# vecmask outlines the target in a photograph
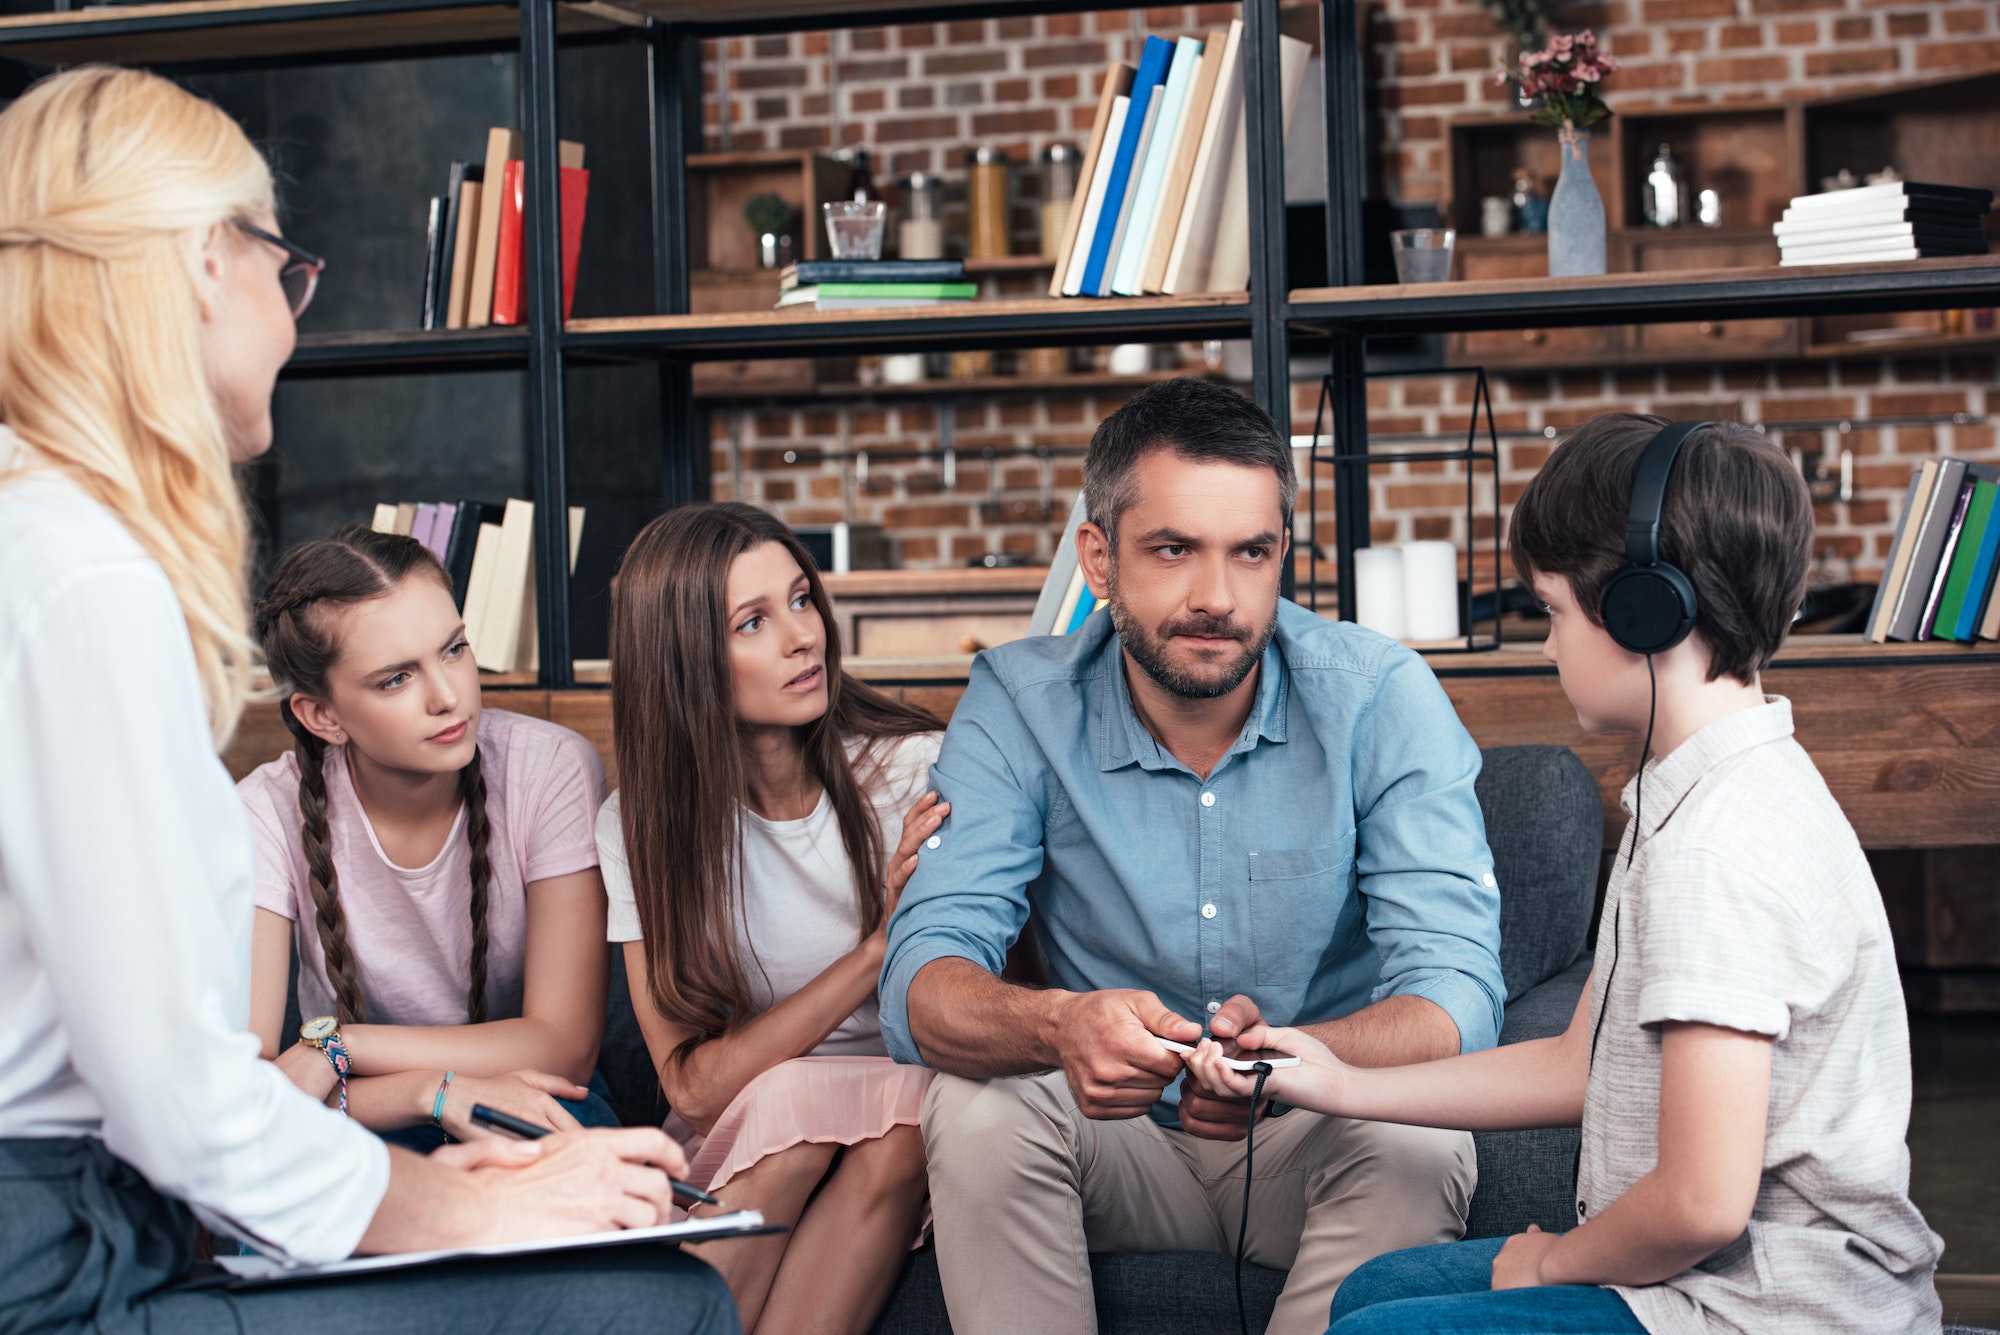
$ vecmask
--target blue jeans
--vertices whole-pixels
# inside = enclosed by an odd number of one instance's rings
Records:
[[[1330,1335],[1647,1335],[1620,1296],[1605,1287],[1562,1285],[1495,1291],[1491,1289],[1492,1263],[1506,1239],[1494,1238],[1406,1249],[1375,1258],[1355,1270],[1339,1288],[1332,1310]]]
[[[557,1099],[559,1103],[586,1128],[614,1128],[621,1125],[608,1102],[609,1088],[601,1073],[594,1071],[588,1083],[589,1093],[583,1100]],[[420,1124],[380,1135],[386,1143],[426,1155],[448,1143],[444,1131],[432,1124]]]

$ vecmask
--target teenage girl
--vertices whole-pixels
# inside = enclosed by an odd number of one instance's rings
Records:
[[[294,1261],[537,1239],[659,1222],[684,1157],[657,1128],[567,1132],[530,1144],[489,1139],[422,1158],[394,1148],[295,1089],[247,1040],[254,852],[241,801],[218,759],[252,691],[245,515],[231,469],[270,448],[272,392],[321,265],[278,231],[270,170],[231,118],[169,80],[95,64],[46,78],[0,112],[0,1196],[0,1329],[481,1332],[571,1329],[732,1333],[738,1325],[721,1280],[678,1252],[652,1244],[234,1291],[194,1279],[198,1222]]]
[[[252,963],[253,1028],[272,1059],[293,1036],[281,1034],[289,962],[296,939],[300,1016],[332,1018],[352,1071],[338,1097],[355,1119],[418,1150],[487,1133],[467,1120],[479,1103],[554,1129],[617,1124],[607,1104],[587,1089],[601,1038],[609,964],[603,942],[605,903],[592,824],[604,790],[601,762],[585,738],[550,722],[482,707],[477,672],[445,570],[415,539],[350,526],[287,553],[257,608],[257,629],[296,749],[256,770],[239,784],[258,846],[257,910]],[[322,1091],[324,1034],[280,1063]]]
[[[614,734],[621,785],[602,810],[596,829],[610,903],[610,939],[623,943],[635,1010],[671,1109],[669,1132],[687,1136],[693,1181],[791,1231],[700,1250],[731,1284],[747,1331],[866,1332],[882,1306],[918,1233],[927,1193],[919,1117],[930,1071],[892,1063],[880,1034],[876,994],[887,922],[921,844],[946,814],[926,788],[941,737],[936,719],[842,675],[836,627],[810,554],[784,524],[747,504],[687,505],[653,520],[626,553],[614,590],[611,635]]]

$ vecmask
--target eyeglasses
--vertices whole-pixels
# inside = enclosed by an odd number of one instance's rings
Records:
[[[313,297],[319,277],[326,267],[326,260],[281,237],[241,220],[234,220],[236,227],[246,234],[282,249],[291,259],[280,272],[279,279],[295,320],[303,314]]]

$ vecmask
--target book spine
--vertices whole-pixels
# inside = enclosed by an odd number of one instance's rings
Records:
[[[1165,71],[1172,44],[1157,36],[1148,36],[1120,140],[1106,188],[1081,283],[1083,295],[1102,295],[1106,289],[1106,270],[1114,240],[1125,217],[1135,158]]]
[[[1179,38],[1162,93],[1156,99],[1158,110],[1155,122],[1146,138],[1142,162],[1135,179],[1132,204],[1111,264],[1110,290],[1119,295],[1140,296],[1140,282],[1155,218],[1162,201],[1167,169],[1179,131],[1189,89],[1203,49],[1198,38]]]
[[[573,309],[585,221],[590,176],[588,169],[564,166],[560,170],[560,221],[562,258],[563,321],[569,321]]]
[[[439,327],[439,310],[440,306],[439,281],[444,265],[444,230],[445,202],[442,197],[432,197],[429,202],[426,230],[426,259],[420,319],[420,329],[433,330]]]
[[[501,210],[498,227],[491,322],[495,325],[517,325],[523,322],[522,295],[525,277],[522,244],[524,202],[524,161],[516,159],[506,162],[502,183]]]
[[[1965,482],[1959,488],[1945,542],[1940,552],[1939,562],[1917,629],[1917,641],[1931,640],[1936,618],[1949,578],[1975,487],[1971,482]]]
[[[1115,142],[1121,137],[1124,123],[1129,119],[1131,103],[1129,97],[1120,94],[1114,101],[1108,129],[1108,138],[1090,182],[1090,190],[1084,206],[1081,227],[1073,248],[1068,269],[1064,277],[1061,292],[1064,297],[1081,295],[1083,277],[1087,269],[1090,246],[1100,219],[1111,173]]]
[[[1916,545],[1911,553],[1909,567],[1902,582],[1895,615],[1888,638],[1904,642],[1914,641],[1950,523],[1953,508],[1957,502],[1964,469],[1963,461],[1947,459],[1938,463],[1935,484],[1926,503],[1923,523],[1915,533]]]
[[[786,288],[831,283],[956,283],[964,280],[964,265],[962,260],[896,260],[868,261],[816,260],[798,262],[787,271],[780,285]]]

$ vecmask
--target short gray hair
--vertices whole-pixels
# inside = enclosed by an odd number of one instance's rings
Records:
[[[1115,552],[1118,520],[1134,499],[1133,470],[1140,459],[1155,449],[1168,448],[1184,459],[1272,468],[1279,480],[1282,519],[1290,521],[1298,486],[1289,439],[1262,408],[1231,387],[1183,376],[1144,388],[1100,424],[1092,436],[1084,466],[1084,491],[1087,517],[1104,531]]]

